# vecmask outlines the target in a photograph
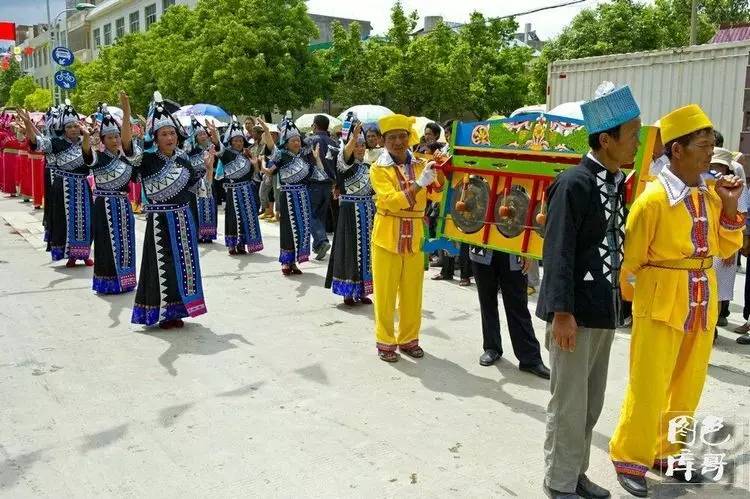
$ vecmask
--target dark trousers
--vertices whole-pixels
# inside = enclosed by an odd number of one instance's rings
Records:
[[[730,303],[729,299],[724,301],[720,301],[719,304],[719,317],[722,318],[728,318],[730,315]]]
[[[500,325],[498,303],[498,289],[501,292],[514,353],[522,366],[535,366],[542,362],[539,343],[535,336],[530,313],[528,309],[527,278],[521,270],[510,270],[510,259],[516,257],[502,252],[494,251],[490,265],[485,265],[472,261],[472,268],[478,292],[481,311],[484,350],[494,350],[501,354],[503,353],[500,331]]]
[[[469,245],[461,242],[459,255],[457,257],[446,254],[443,257],[441,273],[445,278],[453,278],[456,264],[456,260],[458,260],[460,279],[469,279],[472,275],[472,266],[469,257]]]
[[[328,216],[330,207],[332,187],[330,183],[311,183],[309,186],[309,191],[311,206],[311,218],[310,222],[312,241],[312,248],[315,252],[324,242],[328,242],[326,231],[326,220]]]

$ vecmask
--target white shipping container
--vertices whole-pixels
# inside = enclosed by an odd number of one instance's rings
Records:
[[[602,56],[570,60],[555,61],[549,65],[547,106],[549,110],[562,103],[591,99],[598,85],[605,80],[630,86],[641,109],[643,124],[650,124],[677,107],[693,103],[699,104],[711,118],[715,126],[725,137],[725,147],[750,153],[750,41],[712,44],[657,51]]]

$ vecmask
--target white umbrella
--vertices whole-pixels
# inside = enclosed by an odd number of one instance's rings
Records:
[[[394,114],[394,112],[384,106],[374,105],[356,105],[347,109],[338,116],[338,120],[345,120],[348,113],[351,112],[355,113],[358,120],[364,123],[375,123],[382,117]]]
[[[562,103],[546,113],[550,115],[563,117],[566,118],[570,118],[579,120],[583,120],[583,115],[581,109],[581,105],[586,101],[578,101],[574,102],[570,102]]]
[[[304,132],[311,131],[313,122],[315,116],[320,115],[326,116],[329,120],[329,130],[333,130],[337,127],[342,126],[342,121],[337,118],[327,114],[323,113],[308,113],[300,116],[294,120],[295,124],[297,128]]]
[[[228,123],[222,122],[211,116],[199,115],[187,115],[183,113],[175,116],[183,127],[189,128],[191,125],[193,117],[202,125],[205,127],[207,119],[213,122],[216,127],[220,128],[228,125],[226,124]]]

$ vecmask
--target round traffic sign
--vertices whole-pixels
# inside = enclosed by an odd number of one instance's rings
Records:
[[[72,89],[76,87],[77,81],[75,75],[71,72],[67,70],[60,70],[55,73],[54,78],[56,84],[60,87],[64,89],[68,90]]]
[[[51,54],[53,60],[58,64],[62,66],[67,66],[71,65],[74,61],[74,57],[73,53],[69,49],[65,47],[60,46],[54,48]]]

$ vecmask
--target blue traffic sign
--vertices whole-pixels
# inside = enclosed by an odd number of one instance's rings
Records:
[[[54,48],[51,54],[53,60],[58,64],[62,66],[67,66],[71,65],[74,61],[74,57],[73,53],[69,49],[65,47],[60,46],[55,48]]]
[[[72,89],[76,87],[77,81],[75,75],[71,72],[67,70],[60,70],[55,73],[54,78],[56,84],[60,87],[64,89],[68,90]]]

